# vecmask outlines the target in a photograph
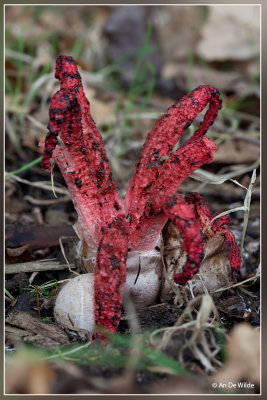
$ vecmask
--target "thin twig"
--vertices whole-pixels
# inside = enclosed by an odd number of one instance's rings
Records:
[[[46,132],[47,130],[46,126],[45,125],[41,123],[36,119],[32,116],[31,115],[27,115],[26,118],[37,128],[41,130]]]
[[[223,212],[215,216],[203,230],[203,235],[205,232],[215,220],[225,215],[227,215],[233,212],[242,211],[248,212],[248,208],[245,206],[240,206],[242,207],[237,207]]]
[[[69,202],[71,199],[69,194],[60,198],[54,199],[45,200],[47,199],[36,199],[31,196],[26,195],[25,197],[24,195],[24,199],[30,202],[31,204],[36,205],[42,205],[49,206],[55,204]]]
[[[246,283],[249,282],[256,280],[259,278],[260,278],[260,273],[259,271],[256,275],[245,280],[240,282],[231,284],[231,285],[214,290],[211,290],[210,293],[217,293],[223,291],[225,291],[231,289],[235,287],[241,286]]]
[[[69,265],[65,264],[61,264],[59,261],[51,260],[46,260],[44,261],[34,261],[21,263],[11,264],[7,264],[5,267],[5,274],[14,274],[22,272],[48,271],[60,270],[69,269]],[[71,265],[72,268],[76,268],[75,265]]]
[[[240,254],[242,255],[245,238],[249,215],[251,199],[252,191],[252,189],[255,183],[256,179],[256,169],[254,169],[252,175],[251,179],[244,202],[244,206],[246,209],[244,213],[244,220],[242,234],[241,239],[240,250]]]
[[[226,174],[218,175],[212,173],[204,170],[203,169],[199,169],[195,172],[190,175],[190,178],[200,181],[204,183],[215,184],[221,184],[225,182],[226,180],[230,180],[235,177],[241,175],[242,175],[255,169],[259,167],[261,161],[257,159],[254,163],[248,166],[241,168],[236,171],[230,172]]]
[[[6,179],[8,179],[12,181],[15,181],[26,184],[30,186],[36,187],[40,189],[51,191],[53,192],[50,181],[46,182],[48,181],[32,182],[21,178],[15,175],[12,175],[6,172],[5,175]],[[57,186],[56,189],[59,194],[67,195],[69,193],[67,189],[63,188]]]

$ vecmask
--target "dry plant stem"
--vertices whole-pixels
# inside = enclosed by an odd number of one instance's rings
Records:
[[[26,184],[30,186],[36,187],[40,189],[51,191],[53,192],[50,181],[46,182],[44,181],[36,182],[32,182],[21,178],[16,175],[10,175],[9,173],[5,173],[5,178],[11,181],[16,181],[21,183]],[[56,187],[57,193],[67,196],[69,196],[69,194],[68,190],[61,187]]]
[[[46,131],[46,126],[41,123],[32,116],[31,115],[27,115],[26,118],[37,128],[43,131]]]
[[[236,171],[230,172],[226,174],[218,175],[212,173],[201,169],[199,169],[195,172],[190,175],[190,177],[196,180],[200,181],[204,183],[216,184],[220,184],[237,176],[242,175],[255,169],[260,165],[260,160],[258,160],[249,166],[241,168]]]
[[[45,260],[43,261],[36,261],[21,263],[11,264],[7,264],[5,267],[5,274],[12,274],[24,272],[32,272],[39,271],[37,272],[46,271],[51,271],[69,269],[69,265],[62,264],[58,261],[54,260]],[[76,268],[75,265],[71,265],[72,268]]]
[[[128,374],[126,375],[129,380],[133,380],[133,373],[137,366],[141,356],[142,336],[137,334],[140,330],[140,329],[135,308],[133,303],[129,297],[127,298],[125,302],[125,307],[128,318],[129,323],[132,336],[132,345],[133,353],[129,359],[126,370],[128,369]]]
[[[68,239],[69,241],[70,237],[65,236],[65,237],[63,236],[59,238],[59,242],[61,251],[64,258],[68,266],[70,272],[74,273],[74,274],[78,275],[80,274],[76,272],[71,269],[71,266],[65,253],[63,242],[64,239]],[[73,238],[75,238],[74,236]]]
[[[163,272],[164,278],[169,284],[176,296],[174,302],[175,305],[176,304],[178,300],[175,302],[176,298],[179,299],[180,299],[180,290],[178,286],[170,279],[167,273],[166,262],[165,264],[164,258],[162,255],[162,260]],[[182,306],[182,304],[179,305]]]
[[[212,299],[208,294],[196,297],[189,302],[181,317],[177,321],[174,327],[162,328],[153,332],[150,336],[151,343],[158,349],[165,349],[167,346],[173,335],[181,331],[190,331],[191,335],[189,339],[185,339],[185,344],[178,350],[178,356],[180,363],[184,364],[184,353],[186,349],[190,349],[194,355],[201,363],[208,372],[216,370],[213,365],[221,365],[216,356],[220,350],[213,337],[214,324],[217,317],[217,311]],[[155,339],[155,336],[163,332],[163,334],[160,340]],[[195,307],[201,302],[199,311],[195,311]],[[197,312],[197,318],[194,317],[193,313]],[[209,334],[210,344],[207,339],[207,335]]]
[[[115,391],[118,386],[123,390],[124,386],[127,389],[134,383],[135,375],[142,353],[141,350],[143,342],[142,336],[143,335],[139,334],[140,329],[135,308],[135,307],[131,299],[128,297],[124,303],[124,308],[125,306],[127,316],[127,320],[129,324],[131,335],[131,354],[128,358],[128,360],[125,366],[125,370],[122,374],[120,378],[116,379],[114,383],[115,387],[114,386]]]
[[[51,205],[56,204],[69,202],[71,200],[69,194],[65,196],[60,198],[47,200],[43,199],[37,199],[27,195],[23,198],[31,203],[31,204],[36,205],[50,206]]]
[[[250,183],[248,188],[247,188],[235,181],[231,179],[234,183],[243,188],[247,191],[247,193],[244,202],[244,206],[239,207],[228,210],[217,215],[210,221],[208,225],[204,228],[203,233],[208,229],[215,220],[221,217],[237,211],[244,211],[244,223],[241,240],[240,251],[241,257],[242,255],[243,248],[245,237],[246,231],[248,223],[249,213],[251,201],[251,198],[252,190],[256,180],[256,169],[254,169],[252,175]]]
[[[243,211],[247,212],[248,210],[249,209],[245,206],[240,206],[242,207],[237,207],[223,212],[215,216],[203,230],[203,234],[204,234],[206,230],[210,227],[215,220],[221,217],[229,214],[235,212],[239,211]]]
[[[249,114],[239,111],[233,110],[229,108],[227,108],[223,110],[223,114],[228,115],[230,115],[231,118],[237,114],[237,115],[243,119],[247,120],[248,121],[254,122],[258,124],[259,127],[260,125],[260,117],[259,117]]]
[[[48,73],[41,76],[35,81],[34,82],[31,86],[31,90],[29,94],[29,96],[30,96],[45,83],[47,83],[52,80],[53,75],[52,73]]]
[[[32,63],[34,59],[33,56],[27,55],[27,54],[16,51],[10,49],[6,49],[5,52],[6,59],[12,58],[13,59],[20,60],[26,63]]]
[[[216,293],[228,290],[239,286],[243,286],[245,283],[252,282],[252,283],[258,279],[259,279],[261,275],[259,271],[256,275],[245,280],[237,283],[234,283],[226,287],[221,288],[214,290],[213,290],[209,293]]]
[[[32,285],[33,281],[38,274],[39,274],[39,271],[34,271],[36,272],[32,272],[30,277],[29,278],[29,285]]]
[[[248,223],[249,213],[251,200],[252,190],[256,180],[256,169],[254,169],[252,175],[251,179],[244,202],[244,206],[246,209],[244,215],[244,223],[241,240],[240,251],[241,255],[242,255],[245,237],[247,227]]]
[[[248,137],[247,135],[240,132],[231,132],[231,135],[238,139],[241,139],[248,142],[259,146],[261,145],[261,141],[259,139],[252,137]],[[254,133],[258,136],[259,136],[257,132]]]

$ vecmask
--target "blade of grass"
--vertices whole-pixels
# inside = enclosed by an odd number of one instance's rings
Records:
[[[23,62],[21,58],[20,58],[17,60],[18,64],[18,72],[16,82],[15,92],[15,96],[19,96],[20,92],[21,94],[22,82],[22,76],[23,66]],[[18,53],[21,54],[23,53],[24,49],[24,31],[23,28],[19,36],[18,45]]]
[[[13,89],[9,80],[7,76],[5,78],[5,91],[7,94],[11,94],[13,93]]]
[[[15,299],[7,289],[5,287],[5,295],[12,301],[16,300]]]
[[[14,171],[6,172],[10,175],[15,175],[28,169],[35,165],[40,163],[42,158],[42,156],[41,156],[36,159],[30,162],[18,169]]]
[[[80,55],[85,41],[84,37],[81,37],[76,40],[73,47],[71,51],[71,55],[75,60]]]
[[[188,65],[188,80],[187,84],[188,88],[188,92],[190,92],[194,89],[193,84],[193,75],[194,59],[194,55],[192,51],[193,50],[189,50],[187,55]]]

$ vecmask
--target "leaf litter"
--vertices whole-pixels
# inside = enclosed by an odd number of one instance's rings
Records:
[[[193,379],[181,375],[177,375],[181,381],[180,386],[185,382],[192,388],[193,382],[197,382],[197,373],[203,374],[203,371],[214,368],[219,372],[224,370],[218,366],[217,361],[222,362],[221,352],[217,352],[218,341],[216,335],[217,323],[221,323],[220,329],[223,328],[225,334],[231,333],[231,328],[239,325],[240,321],[244,320],[249,322],[249,326],[259,325],[259,275],[257,271],[259,264],[259,247],[255,245],[254,248],[247,246],[253,242],[259,242],[259,230],[251,225],[259,220],[259,214],[257,210],[257,203],[259,196],[259,182],[257,180],[252,195],[252,201],[250,207],[250,214],[248,220],[248,226],[246,230],[246,221],[244,221],[244,215],[239,211],[232,213],[232,224],[237,227],[239,234],[239,243],[243,242],[245,237],[244,249],[243,282],[219,289],[216,298],[212,292],[209,292],[213,299],[213,303],[217,309],[217,320],[213,320],[213,314],[206,316],[208,321],[213,321],[213,327],[209,327],[207,343],[207,348],[202,346],[198,347],[199,344],[198,339],[203,337],[205,330],[200,327],[202,322],[206,320],[199,315],[202,303],[201,301],[206,295],[202,295],[193,309],[182,317],[187,305],[194,299],[190,300],[193,292],[189,289],[186,293],[182,293],[180,297],[180,303],[177,305],[173,304],[173,300],[161,303],[148,307],[142,311],[135,312],[138,320],[141,325],[141,331],[145,332],[148,329],[153,331],[157,325],[163,328],[175,326],[175,324],[179,318],[182,325],[191,321],[194,327],[198,323],[198,335],[194,336],[195,341],[191,343],[195,350],[194,359],[190,353],[190,349],[185,348],[182,356],[193,372]],[[118,374],[116,369],[101,367],[87,366],[87,372],[93,372],[93,378],[101,376],[105,378],[98,384],[94,384],[94,379],[89,379],[83,369],[76,365],[71,369],[68,363],[61,365],[49,363],[47,359],[43,374],[35,373],[45,381],[47,376],[46,385],[32,388],[30,387],[29,380],[32,375],[32,368],[27,378],[19,380],[20,384],[13,383],[9,381],[10,374],[8,374],[8,388],[11,392],[28,393],[38,393],[39,390],[46,394],[51,386],[51,378],[55,372],[60,379],[57,387],[53,387],[54,391],[74,393],[79,391],[86,393],[95,393],[104,391],[108,392],[108,386],[110,382],[107,378],[113,376],[113,380]],[[19,177],[15,175],[12,184],[15,185],[13,195],[10,191],[10,197],[17,197],[23,195],[26,200],[27,204],[31,203],[25,196],[34,199],[43,199],[47,201],[53,200],[53,196],[50,182],[44,187],[38,185],[39,183],[44,184],[44,175],[37,169],[33,167],[30,174],[26,171]],[[242,182],[241,177],[249,178],[248,174],[260,165],[257,160],[258,155],[256,146],[249,155],[250,159],[243,151],[246,147],[246,141],[236,146],[232,146],[231,150],[234,150],[232,159],[238,159],[234,157],[240,154],[244,154],[238,161],[238,168],[231,171],[232,166],[228,164],[223,154],[208,171],[213,174],[212,180],[217,176],[221,180],[220,175],[224,174],[219,172],[223,167],[222,163],[230,168],[230,173],[226,179],[237,179],[237,181]],[[132,379],[130,384],[122,389],[134,392],[140,390],[141,393],[149,391],[157,393],[161,393],[162,388],[156,385],[163,379],[165,390],[173,388],[174,393],[179,393],[179,389],[169,376],[166,364],[164,367],[154,366],[150,366],[151,371],[158,371],[156,372],[138,372]],[[233,208],[249,207],[248,203],[244,204],[244,188],[237,186],[233,181],[232,183],[226,180],[220,185],[216,185],[216,191],[213,186],[206,182],[202,183],[202,187],[208,197],[212,199],[212,204],[215,209],[221,208],[220,204],[221,200],[216,205],[216,195],[226,199],[225,210]],[[24,106],[25,117],[28,118],[28,114],[43,124],[47,124],[47,100],[54,91],[55,86],[49,74],[40,80],[38,76],[35,85],[29,86],[27,92],[33,96],[37,88],[48,88],[41,91],[42,95],[38,94],[37,98],[41,105],[42,114],[41,118],[37,117],[38,113],[38,108],[35,102]],[[7,148],[12,149],[10,156],[7,157],[7,170],[13,170],[21,167],[21,155],[28,153],[25,147],[29,145],[30,141],[30,136],[24,143],[23,151],[19,157],[15,157],[11,154],[16,154],[17,145],[16,132],[24,132],[20,129],[19,131],[11,118],[8,128],[8,132],[11,143],[7,143]],[[246,137],[254,139],[254,132],[256,127],[256,136],[258,129],[258,117],[237,110],[237,114],[242,122],[241,128],[238,128]],[[32,283],[41,284],[48,281],[55,276],[60,281],[70,277],[68,269],[64,272],[52,272],[47,271],[39,272]],[[99,74],[94,74],[92,69],[85,80],[91,81],[96,89],[95,93],[96,99],[99,95],[99,110],[101,110],[101,102],[103,98],[101,95],[101,86],[103,89],[103,75]],[[136,137],[130,138],[129,143],[130,154],[132,158],[135,150],[137,153],[141,146],[145,132],[140,131],[140,125],[137,125],[139,130]],[[234,370],[243,371],[243,379],[255,379],[256,384],[258,381],[258,375],[252,375],[251,372],[242,370],[242,360],[239,364],[229,360],[232,365]],[[61,204],[60,208],[63,208],[65,213],[69,213],[69,224],[71,225],[75,219],[74,213],[66,198],[66,202]],[[124,177],[124,172],[117,168],[115,177],[120,183],[120,187],[123,193],[124,187],[124,182],[129,179]],[[127,322],[127,314],[124,314],[121,324],[121,328],[126,334],[133,330],[133,326],[129,328],[129,322]],[[203,388],[198,381],[197,387],[198,393],[208,393],[210,389],[210,381],[206,380]],[[41,137],[42,132],[39,127],[35,127],[32,123],[32,129],[33,141],[38,141]],[[42,308],[42,302],[41,307],[42,317],[48,316],[52,317],[50,324],[54,324],[51,305],[48,309]],[[114,153],[114,145],[112,141],[112,131],[107,134],[107,149]],[[19,327],[19,321],[18,326],[8,323],[6,327],[17,329],[25,330],[30,333],[29,337],[36,335],[38,338],[38,333],[33,333],[28,330],[28,326],[23,328]],[[198,191],[198,186],[195,184],[193,179],[189,179],[184,185],[182,190],[186,192],[190,185],[195,185],[192,189]],[[58,245],[49,249],[48,257],[57,256],[60,246]],[[248,356],[254,362],[255,371],[257,371],[258,360],[256,351]],[[60,183],[58,192],[59,200],[65,195],[68,196],[65,190]],[[156,105],[165,104],[166,99],[162,95],[155,98]],[[132,159],[129,163],[125,156],[116,164],[124,163],[127,167],[135,163]],[[88,53],[84,52],[84,58],[80,57],[81,63],[84,62],[86,66],[84,69],[88,69]],[[185,93],[187,90],[187,79],[185,74],[183,83],[180,87]],[[21,343],[20,335],[16,332],[16,339],[17,354],[19,354],[19,343]],[[13,340],[11,334],[8,338],[7,344],[12,347],[14,342],[15,332],[13,332]],[[20,291],[17,284],[16,290],[12,289],[10,295],[16,298]],[[104,126],[109,121],[104,119],[101,122],[101,111],[97,111],[100,123]],[[250,340],[256,345],[259,341],[258,335],[253,335]],[[78,389],[75,390],[70,384],[66,385],[68,380],[67,377],[77,385]],[[55,171],[55,183],[61,182],[59,175]],[[232,197],[236,203],[233,207],[229,206],[229,201]],[[194,335],[189,331],[186,339],[190,344],[190,339]],[[41,27],[46,25],[48,20],[42,17],[42,23]],[[45,215],[45,205],[40,204],[42,214]],[[39,155],[34,154],[32,158],[33,145],[29,154],[31,159]],[[61,42],[64,47],[63,52],[68,46],[67,42]],[[110,98],[117,99],[117,94],[113,92]],[[31,10],[22,17],[27,20],[27,15],[31,15]],[[9,110],[9,115],[17,111],[13,108]],[[13,214],[14,221],[18,220],[18,214]],[[70,342],[75,342],[75,338],[68,336]],[[9,9],[11,21],[12,19],[12,13],[15,13],[14,7],[12,12]],[[44,346],[43,339],[40,339],[39,345]],[[240,359],[242,355],[242,351],[235,357]],[[235,346],[226,351],[232,353]],[[158,109],[152,107],[152,111],[157,113]],[[177,63],[172,70],[177,72]],[[17,57],[19,56],[13,53],[8,56]],[[230,118],[234,118],[234,114],[229,112]],[[33,181],[38,182],[36,186],[31,185]],[[23,91],[28,83],[24,81]],[[223,306],[228,298],[227,308]],[[230,369],[228,375],[227,380],[232,373]],[[65,26],[61,27],[59,25],[58,29],[65,29]],[[222,118],[222,127],[226,121]],[[23,56],[27,57],[27,51],[24,52]],[[243,68],[243,73],[246,74],[245,70],[249,68]],[[25,62],[30,66],[28,58]],[[11,181],[7,175],[7,183]],[[249,201],[248,190],[246,200]],[[40,60],[39,66],[45,61]],[[25,275],[29,278],[30,271]],[[251,235],[254,229],[254,239]],[[181,346],[185,345],[186,341],[181,343]],[[51,65],[54,60],[50,57]],[[36,137],[35,129],[39,132]],[[87,345],[92,347],[92,343],[88,343]],[[186,386],[182,391],[186,393]],[[31,304],[34,305],[34,297]],[[179,349],[175,349],[177,355]],[[17,365],[25,365],[18,362]],[[239,89],[235,88],[236,94]],[[106,388],[101,390],[101,384],[103,384],[102,388]],[[202,174],[207,173],[206,169]],[[25,212],[28,212],[24,205]],[[255,298],[255,303],[251,300]],[[35,319],[37,314],[35,309]],[[37,377],[34,382],[38,382]],[[119,173],[123,178],[120,179]],[[247,183],[243,186],[248,187]],[[226,99],[226,104],[228,103],[228,99]],[[190,43],[194,43],[193,39]],[[48,83],[47,87],[44,83]],[[191,187],[188,191],[192,191]],[[131,314],[135,313],[131,310]],[[240,226],[243,222],[243,227]],[[242,235],[242,228],[243,230],[243,238]],[[254,251],[254,256],[251,255]],[[8,311],[12,310],[13,306]],[[36,339],[37,344],[39,339]],[[52,375],[49,374],[52,370]],[[249,252],[246,250],[250,248]],[[72,259],[70,263],[72,266]],[[238,333],[242,336],[244,334]],[[210,353],[212,355],[209,359]],[[31,222],[31,226],[34,227]],[[98,357],[96,353],[95,357]],[[34,37],[34,35],[29,36]]]

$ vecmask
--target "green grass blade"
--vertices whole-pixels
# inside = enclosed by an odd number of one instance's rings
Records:
[[[15,175],[28,169],[37,164],[41,162],[42,156],[38,157],[38,158],[34,160],[29,163],[28,163],[22,167],[14,171],[7,172],[7,174],[11,175]]]

